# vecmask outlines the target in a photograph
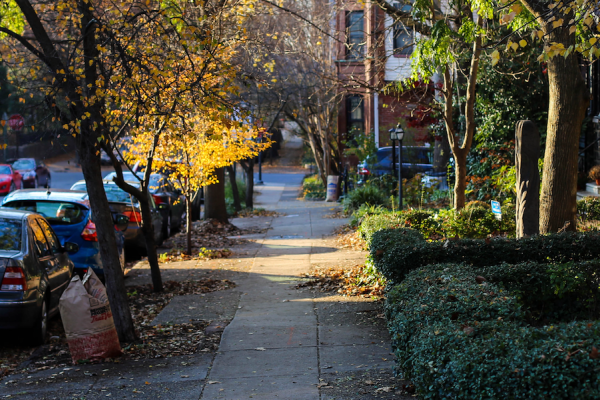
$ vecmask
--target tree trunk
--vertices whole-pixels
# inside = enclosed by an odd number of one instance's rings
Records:
[[[228,223],[228,218],[225,200],[224,185],[224,168],[219,168],[215,170],[215,175],[219,182],[205,187],[205,219],[215,219],[223,223]]]
[[[154,227],[152,221],[152,215],[149,203],[149,197],[145,198],[138,198],[142,216],[142,232],[144,236],[148,260],[150,267],[154,293],[155,292],[162,292],[163,287],[160,269],[157,254],[157,248],[155,240],[155,236]],[[149,196],[146,190],[146,196]]]
[[[250,159],[246,161],[243,160],[239,162],[246,174],[246,186],[245,201],[245,205],[246,209],[251,210],[253,209],[253,198],[254,174],[253,170],[254,166],[254,159]]]
[[[186,254],[190,256],[192,255],[192,212],[191,214],[192,202],[189,196],[185,196],[186,206],[186,245],[187,249]]]
[[[102,260],[108,296],[119,340],[123,343],[134,341],[136,337],[135,330],[128,303],[127,293],[125,287],[123,274],[117,249],[114,224],[102,180],[102,174],[99,156],[96,155],[97,149],[83,138],[80,143],[79,152],[81,159],[82,170],[87,186],[93,221],[96,225],[99,247],[99,252]]]
[[[228,173],[232,191],[234,206],[235,211],[238,212],[242,210],[238,188],[237,184],[235,171],[232,165],[226,167]]]
[[[566,58],[557,54],[548,61],[548,74],[550,94],[546,144],[540,203],[540,233],[556,232],[567,225],[566,229],[572,231],[576,230],[576,205],[578,150],[582,124],[588,104],[589,96],[578,63],[578,55],[574,51]],[[555,29],[549,24],[543,27],[548,36],[546,46],[553,42],[561,43],[567,48],[575,43],[575,36],[568,33],[568,28],[561,28]]]
[[[468,154],[468,150],[461,150],[459,151],[455,151],[454,155],[455,159],[455,180],[456,178],[454,189],[454,207],[456,211],[460,210],[465,207],[466,199],[465,191],[466,189],[466,155]]]

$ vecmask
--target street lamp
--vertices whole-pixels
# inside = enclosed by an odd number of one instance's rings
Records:
[[[403,138],[405,133],[399,122],[396,127],[389,130],[390,136],[392,143],[392,155],[393,153],[392,169],[395,173],[395,141],[398,140],[399,142],[399,158],[398,162],[399,166],[398,170],[399,184],[399,208],[401,211],[403,207],[402,196],[402,144]]]

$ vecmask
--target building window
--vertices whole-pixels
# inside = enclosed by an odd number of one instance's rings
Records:
[[[346,103],[347,111],[347,141],[353,145],[350,146],[354,147],[357,145],[354,139],[357,132],[364,133],[364,103],[361,95],[353,95],[347,97]]]
[[[347,51],[346,58],[350,60],[363,59],[365,38],[364,29],[364,11],[353,11],[347,13],[346,20]]]
[[[414,41],[412,28],[406,26],[399,22],[394,23],[394,29],[393,46],[395,55],[404,56],[408,57],[412,54],[413,50],[413,45]]]

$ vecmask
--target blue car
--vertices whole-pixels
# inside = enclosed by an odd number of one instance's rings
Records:
[[[90,208],[87,192],[56,189],[49,190],[43,189],[28,189],[14,191],[3,199],[1,207],[34,212],[41,215],[50,223],[62,246],[68,242],[77,244],[80,248],[76,253],[69,255],[75,266],[75,273],[82,275],[91,267],[100,278],[105,277],[99,252],[99,247],[95,224],[91,219],[92,214]],[[121,269],[125,267],[124,246],[124,235],[118,229],[116,233],[117,245],[121,262]],[[122,229],[127,226],[128,220],[126,216],[119,215],[114,216],[116,224]]]

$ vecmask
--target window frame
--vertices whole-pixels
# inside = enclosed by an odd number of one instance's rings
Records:
[[[364,59],[365,41],[364,20],[365,10],[354,10],[347,12],[345,17],[346,45],[346,60],[353,61],[360,61]],[[353,17],[358,15],[361,15],[357,19],[353,21]]]

